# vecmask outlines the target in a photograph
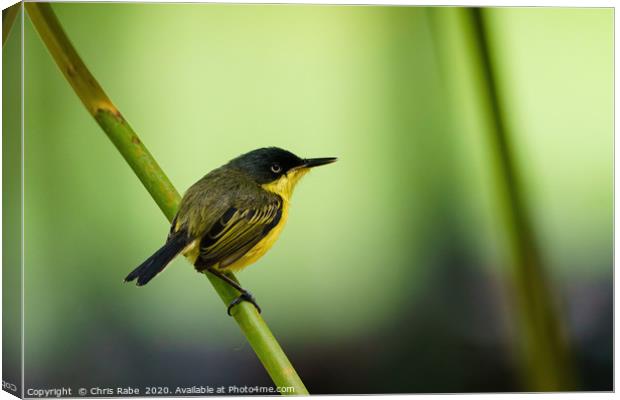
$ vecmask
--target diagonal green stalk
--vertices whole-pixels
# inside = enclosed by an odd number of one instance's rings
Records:
[[[22,4],[22,2],[19,2],[7,8],[2,11],[2,47],[6,43],[12,27],[13,26]]]
[[[49,3],[26,3],[25,7],[32,22],[56,63],[85,106],[128,163],[170,222],[174,216],[180,200],[180,196],[160,167],[125,119],[111,101],[81,59],[62,28]],[[308,394],[307,390],[297,373],[261,316],[251,304],[244,302],[233,309],[233,316],[274,383],[277,387],[292,387],[293,391],[287,394]],[[206,274],[221,298],[227,304],[238,295],[236,291],[213,275]]]

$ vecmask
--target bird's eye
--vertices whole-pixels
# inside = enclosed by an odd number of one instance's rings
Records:
[[[282,169],[280,165],[276,163],[273,163],[270,168],[273,173],[280,173]]]

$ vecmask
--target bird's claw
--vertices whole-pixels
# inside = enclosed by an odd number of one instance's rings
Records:
[[[249,302],[254,305],[259,313],[262,313],[261,309],[256,302],[256,301],[250,292],[244,291],[246,292],[243,292],[228,305],[227,312],[229,316],[232,316],[231,311],[232,308],[243,301],[245,301]]]

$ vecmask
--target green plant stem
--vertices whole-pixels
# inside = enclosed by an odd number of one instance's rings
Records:
[[[489,148],[488,168],[492,191],[498,212],[496,220],[501,228],[506,250],[506,262],[510,267],[509,291],[516,330],[516,355],[522,377],[529,391],[571,390],[575,385],[575,377],[563,320],[555,302],[556,298],[540,253],[537,239],[523,190],[522,181],[511,140],[511,133],[506,122],[506,113],[497,78],[498,72],[493,64],[490,40],[482,8],[442,8],[432,10],[431,14],[442,55],[443,72],[451,83],[450,92],[454,97],[464,124],[470,124],[470,130],[482,132],[484,136],[481,144]]]
[[[15,4],[2,11],[2,45],[4,46],[7,40],[11,30],[12,26],[13,26],[22,4],[22,1]]]
[[[469,20],[474,32],[474,38],[478,52],[488,108],[488,117],[491,125],[489,141],[494,150],[499,178],[497,182],[500,196],[503,200],[513,261],[513,278],[522,321],[522,334],[526,335],[529,345],[526,355],[526,362],[531,365],[530,379],[535,390],[569,390],[574,382],[567,341],[558,309],[554,302],[553,289],[548,280],[547,272],[541,257],[536,237],[523,194],[522,185],[504,116],[504,108],[497,84],[496,72],[493,67],[488,33],[482,8],[469,8]]]
[[[52,9],[48,3],[26,3],[26,8],[32,22],[56,63],[85,106],[131,167],[170,222],[174,216],[180,200],[180,196],[167,177],[131,127],[105,93],[79,56],[66,35]],[[276,386],[294,387],[292,394],[308,394],[307,390],[297,373],[261,316],[251,304],[243,302],[233,309],[233,316]],[[210,274],[206,274],[224,303],[227,304],[239,294],[228,285]]]

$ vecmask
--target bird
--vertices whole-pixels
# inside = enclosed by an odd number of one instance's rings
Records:
[[[240,295],[228,304],[227,312],[230,316],[232,308],[243,301],[251,302],[260,314],[261,310],[251,293],[242,287],[231,275],[258,261],[276,242],[288,218],[291,197],[296,184],[313,168],[338,161],[336,157],[314,158],[301,158],[289,151],[276,147],[264,147],[242,154],[208,173],[190,187],[182,197],[176,214],[172,221],[165,244],[125,277],[125,282],[135,281],[138,286],[146,285],[170,263],[179,254],[186,256],[198,272],[208,271],[239,291]]]

